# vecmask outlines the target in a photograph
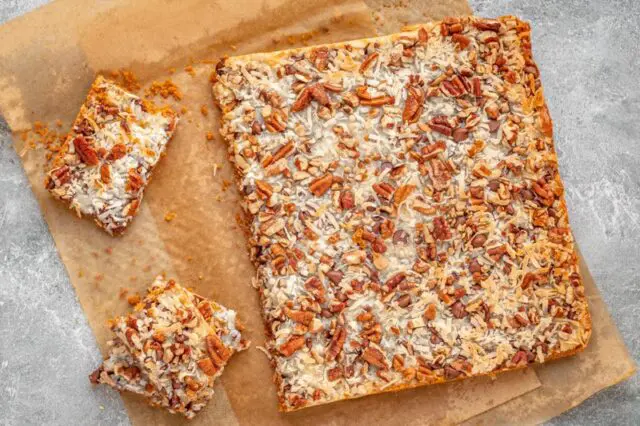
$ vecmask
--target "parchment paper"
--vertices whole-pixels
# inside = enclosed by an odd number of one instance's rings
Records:
[[[164,271],[202,294],[237,310],[246,324],[248,336],[256,346],[265,341],[257,294],[250,284],[254,271],[245,250],[245,237],[236,223],[238,200],[225,147],[216,134],[218,116],[211,100],[209,79],[213,60],[222,56],[372,36],[376,30],[397,31],[402,25],[471,12],[465,0],[401,2],[385,0],[324,1],[320,0],[251,0],[219,1],[189,0],[84,2],[80,0],[60,0],[0,28],[0,109],[14,132],[15,145],[85,313],[103,351],[110,336],[104,320],[130,309],[118,293],[125,288],[131,294],[142,292],[156,274]],[[171,78],[184,95],[180,101],[158,99],[185,109],[178,130],[147,191],[139,214],[122,238],[111,238],[88,220],[78,220],[43,189],[44,151],[27,149],[18,134],[39,119],[51,125],[59,118],[68,129],[97,71],[121,68],[131,68],[144,84]],[[460,382],[371,397],[309,409],[286,415],[277,412],[275,388],[271,381],[272,371],[265,356],[254,347],[233,358],[216,389],[214,400],[191,424],[367,423],[412,424],[461,422],[530,391],[536,402],[554,394],[542,389],[533,369]],[[549,367],[565,371],[577,368],[598,371],[599,358],[588,355],[605,347],[608,360],[625,367],[616,377],[597,374],[588,378],[590,386],[578,386],[570,401],[578,401],[620,379],[634,369],[619,337],[605,340],[599,335],[615,329],[601,301],[593,305],[594,337],[588,352],[573,360],[561,361]],[[133,424],[180,424],[183,419],[147,407],[139,398],[122,395]],[[549,414],[548,405],[529,416]],[[176,213],[171,222],[165,220],[166,213]],[[205,136],[208,131],[217,136],[210,142]],[[585,281],[592,284],[585,269]],[[192,70],[183,69],[192,62]]]

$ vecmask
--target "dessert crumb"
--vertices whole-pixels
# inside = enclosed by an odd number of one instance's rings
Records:
[[[123,287],[121,287],[118,294],[119,299],[124,299],[127,295],[129,290],[127,288]]]
[[[139,294],[137,293],[127,297],[127,301],[129,305],[134,306],[138,304],[140,302],[141,298]]]
[[[193,77],[195,77],[196,73],[192,65],[189,65],[185,67],[184,70]]]
[[[146,89],[145,94],[148,97],[152,97],[158,95],[165,99],[172,97],[176,100],[181,100],[183,95],[179,88],[177,86],[172,80],[168,79],[163,82],[156,81],[152,82],[150,87]]]

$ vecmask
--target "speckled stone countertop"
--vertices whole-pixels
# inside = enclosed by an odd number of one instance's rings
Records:
[[[532,22],[534,55],[540,67],[546,96],[555,124],[555,138],[574,233],[595,280],[634,358],[640,362],[640,207],[640,83],[636,75],[640,65],[640,2],[633,0],[470,0],[475,13],[487,17],[509,14],[517,15]],[[0,425],[53,424],[59,425],[82,424],[130,424],[117,393],[103,388],[92,389],[86,376],[101,360],[95,340],[77,300],[10,140],[8,128],[0,118]],[[637,375],[628,381],[601,392],[574,409],[550,421],[552,425],[635,424],[640,423],[640,379]],[[43,0],[0,0],[0,24],[47,2]]]

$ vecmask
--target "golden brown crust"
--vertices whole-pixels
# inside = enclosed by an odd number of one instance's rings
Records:
[[[227,141],[250,222],[249,245],[255,262],[281,409],[287,411],[343,399],[502,372],[571,355],[583,349],[590,338],[591,324],[568,220],[551,132],[552,125],[541,89],[538,70],[532,58],[528,24],[509,16],[491,20],[476,18],[450,18],[390,36],[225,59],[219,65],[213,94],[223,113],[221,133]]]

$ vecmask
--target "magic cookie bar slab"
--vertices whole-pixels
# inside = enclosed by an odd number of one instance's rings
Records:
[[[112,320],[110,325],[115,337],[110,343],[109,355],[104,362],[89,378],[93,384],[106,384],[120,391],[128,391],[144,395],[151,405],[165,408],[174,413],[181,413],[188,418],[193,418],[206,404],[214,394],[213,387],[214,381],[222,372],[230,357],[236,352],[248,348],[248,343],[242,338],[235,312],[184,289],[173,281],[159,276],[150,288],[147,296],[136,307],[132,314]]]
[[[228,142],[248,220],[252,256],[258,268],[258,279],[281,407],[285,411],[348,398],[508,370],[573,354],[586,346],[592,328],[570,228],[552,137],[552,125],[544,99],[537,67],[531,56],[530,25],[509,16],[493,20],[472,17],[447,19],[390,36],[308,48],[230,58],[220,62],[213,94],[223,112],[222,134]]]
[[[91,216],[99,226],[112,235],[122,233],[136,214],[153,169],[163,154],[177,124],[177,116],[168,108],[158,109],[150,102],[144,101],[102,77],[98,77],[93,84],[59,155],[54,162],[54,168],[47,174],[46,187],[54,197],[66,203],[80,216]]]

